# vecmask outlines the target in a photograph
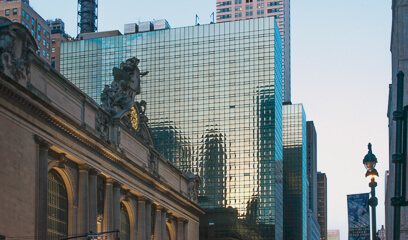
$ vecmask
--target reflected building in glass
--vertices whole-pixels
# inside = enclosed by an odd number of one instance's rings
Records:
[[[307,240],[308,203],[308,194],[309,188],[307,174],[306,129],[306,116],[302,104],[283,105],[283,160],[283,199],[284,203],[283,212],[283,239],[300,240]]]
[[[139,97],[147,102],[147,113],[156,149],[183,171],[191,171],[200,174],[201,180],[199,202],[201,206],[218,216],[222,224],[227,217],[228,225],[219,231],[203,233],[213,238],[224,239],[283,239],[282,146],[282,42],[276,22],[273,17],[262,18],[163,30],[72,42],[62,44],[61,57],[61,73],[98,101],[105,84],[112,82],[111,66],[118,65],[126,59],[135,56],[141,59],[140,68],[151,72],[142,79],[142,93]],[[206,223],[214,223],[213,219],[208,218]]]

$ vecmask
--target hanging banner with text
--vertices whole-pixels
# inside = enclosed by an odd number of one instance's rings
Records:
[[[356,194],[347,196],[348,208],[348,213],[349,235],[349,240],[370,240],[370,224],[369,203],[368,205],[369,199],[369,194],[367,193],[365,194]]]

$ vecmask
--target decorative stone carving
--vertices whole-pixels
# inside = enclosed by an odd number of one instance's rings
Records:
[[[107,141],[107,139],[111,138],[110,142],[117,147],[119,142],[115,140],[120,135],[117,136],[113,129],[110,129],[110,123],[121,121],[127,128],[134,132],[150,145],[153,145],[152,136],[147,124],[148,119],[145,113],[147,105],[145,101],[135,102],[135,96],[140,94],[140,79],[149,73],[148,71],[144,72],[140,72],[138,65],[140,60],[134,57],[133,58],[127,59],[126,62],[121,63],[120,68],[113,67],[113,72],[114,80],[110,85],[106,85],[101,95],[101,107],[108,113],[108,117],[99,114],[96,118],[96,129],[101,134],[101,138]]]
[[[190,171],[185,173],[189,179],[188,186],[188,196],[193,202],[198,203],[198,192],[200,183],[200,179],[198,175],[196,175]]]
[[[58,156],[58,167],[62,169],[64,169],[68,161],[67,157],[66,159],[66,154],[64,153],[60,153]]]
[[[31,60],[31,56],[36,52],[37,46],[34,39],[26,28],[26,27],[21,24],[16,22],[12,22],[8,19],[0,16],[0,72],[2,72],[16,81],[25,80],[28,84],[28,75],[30,71],[29,64]]]
[[[150,173],[151,173],[157,177],[159,177],[159,156],[156,154],[152,152],[150,152],[150,156],[148,164],[148,169]]]
[[[95,126],[96,130],[99,132],[101,140],[108,142],[109,144],[109,117],[105,114],[102,112],[98,112],[96,116],[95,122]]]
[[[175,218],[172,214],[173,213],[167,213],[166,220],[167,218],[167,223],[168,223],[172,224]]]
[[[123,191],[123,198],[122,200],[126,202],[129,202],[131,200],[132,196],[132,195],[129,189],[127,189]]]
[[[127,112],[131,111],[134,104],[135,95],[140,94],[140,78],[148,74],[148,71],[141,73],[138,67],[140,60],[134,57],[133,58],[127,59],[125,63],[121,63],[120,68],[113,67],[113,72],[114,80],[109,87],[107,84],[101,95],[102,108],[108,111],[114,118],[119,119]]]

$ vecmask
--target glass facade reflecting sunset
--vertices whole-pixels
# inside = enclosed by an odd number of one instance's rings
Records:
[[[147,114],[156,149],[183,171],[190,170],[200,175],[201,179],[199,202],[202,207],[208,209],[233,209],[231,216],[235,216],[230,227],[234,235],[247,239],[282,239],[283,230],[282,157],[282,44],[280,35],[274,17],[269,17],[230,22],[188,27],[63,43],[61,51],[61,73],[97,101],[105,85],[113,81],[112,68],[127,59],[135,56],[141,60],[139,66],[142,71],[151,71],[148,75],[142,78],[142,93],[137,97],[147,102]]]

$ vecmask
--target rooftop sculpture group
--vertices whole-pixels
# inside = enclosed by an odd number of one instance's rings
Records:
[[[140,60],[134,57],[133,58],[127,59],[126,62],[121,63],[120,68],[114,67],[113,70],[114,81],[110,85],[106,85],[101,95],[102,107],[106,110],[115,118],[120,118],[127,112],[131,110],[134,105],[134,100],[136,95],[140,94],[140,82],[141,78],[149,73],[148,71],[144,72],[140,72],[140,70],[138,67]]]
[[[114,79],[110,85],[106,85],[101,95],[101,108],[106,111],[108,115],[102,113],[97,116],[96,123],[96,127],[99,132],[103,140],[112,142],[115,146],[119,143],[111,138],[113,135],[109,125],[114,122],[121,122],[132,131],[133,131],[148,143],[153,144],[150,132],[147,125],[148,119],[145,114],[146,106],[146,101],[135,101],[136,95],[140,94],[140,86],[141,78],[149,73],[148,71],[144,72],[141,72],[138,66],[140,60],[134,57],[133,57],[120,64],[120,68],[114,67],[112,72]]]

